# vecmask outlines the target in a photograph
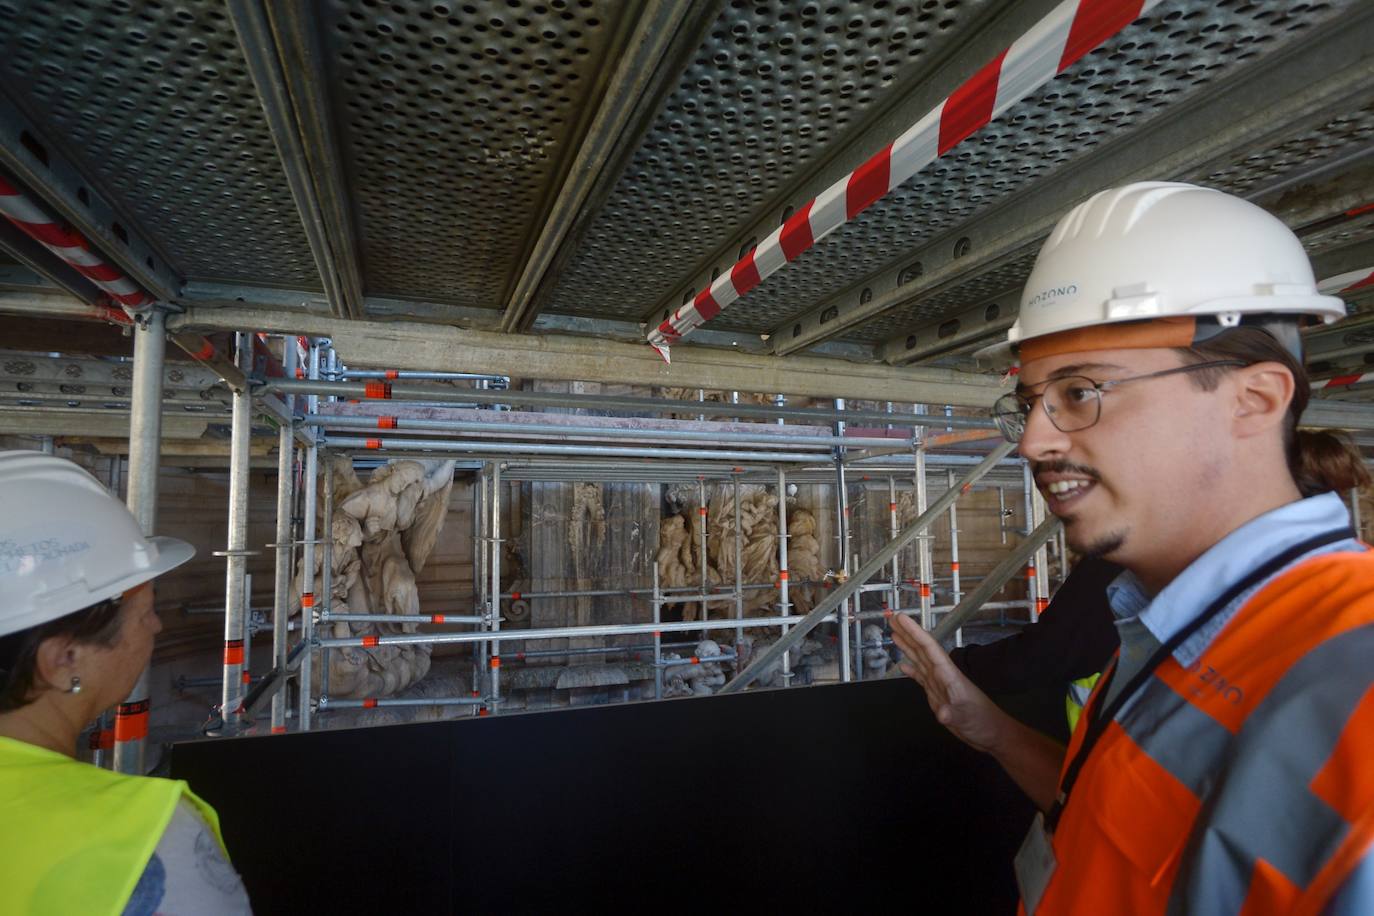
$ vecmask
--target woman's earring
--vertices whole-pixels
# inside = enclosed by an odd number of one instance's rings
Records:
[[[82,689],[80,678],[76,676],[72,676],[70,686],[68,692],[72,694],[79,694]]]

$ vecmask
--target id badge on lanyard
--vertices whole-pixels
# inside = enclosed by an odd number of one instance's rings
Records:
[[[1045,825],[1043,814],[1038,812],[1014,860],[1014,870],[1023,905],[1028,916],[1033,916],[1054,873],[1057,864],[1051,841],[1051,837]]]

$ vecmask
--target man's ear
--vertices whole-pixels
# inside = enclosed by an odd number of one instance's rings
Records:
[[[1235,394],[1235,406],[1233,416],[1233,429],[1238,437],[1247,438],[1262,434],[1284,423],[1295,392],[1295,381],[1290,370],[1279,362],[1270,361],[1258,363],[1238,369],[1231,377]]]

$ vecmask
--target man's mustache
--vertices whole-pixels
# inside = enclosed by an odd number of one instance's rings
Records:
[[[1061,474],[1070,473],[1082,475],[1096,482],[1100,482],[1102,476],[1096,470],[1087,466],[1072,463],[1063,459],[1059,460],[1032,462],[1032,474],[1038,476],[1043,473],[1057,473]]]

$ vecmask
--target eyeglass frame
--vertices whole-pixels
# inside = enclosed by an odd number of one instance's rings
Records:
[[[1125,378],[1100,381],[1081,375],[1066,375],[1048,379],[1029,387],[1033,388],[1044,386],[1070,379],[1080,379],[1089,383],[1097,398],[1097,414],[1091,423],[1068,430],[1062,428],[1044,403],[1043,392],[1028,397],[1019,391],[1012,391],[1000,396],[994,403],[992,407],[994,421],[1005,440],[1014,444],[1019,443],[1024,436],[1025,430],[1036,400],[1042,404],[1043,411],[1055,429],[1065,433],[1077,432],[1092,428],[1101,420],[1102,393],[1128,382],[1152,379],[1204,369],[1230,367],[1240,368],[1252,364],[1240,359],[1224,359],[1186,365]],[[1012,438],[1002,419],[1004,416],[1021,418],[1021,430],[1017,438]],[[999,413],[997,406],[1009,398],[1021,408],[1016,413],[1008,412]]]

